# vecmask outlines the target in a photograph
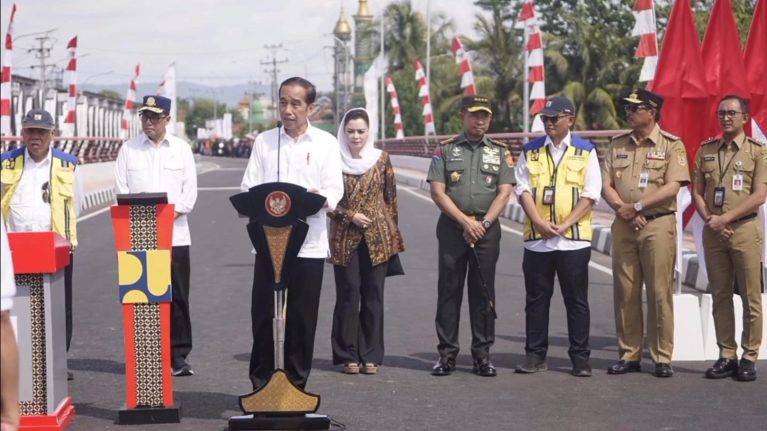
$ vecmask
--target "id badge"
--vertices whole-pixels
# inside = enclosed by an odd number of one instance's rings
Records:
[[[649,181],[649,173],[647,172],[640,173],[638,188],[643,189],[647,188]]]
[[[714,190],[714,207],[718,208],[722,208],[724,204],[725,191],[725,187],[716,187]]]
[[[742,174],[737,174],[732,176],[732,190],[735,191],[743,191],[744,184],[744,178]]]
[[[543,198],[543,204],[546,205],[550,205],[554,204],[554,187],[548,186],[544,187]]]

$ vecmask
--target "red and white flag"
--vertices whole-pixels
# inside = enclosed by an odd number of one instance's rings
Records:
[[[526,52],[527,50],[527,58],[525,67],[528,69],[528,81],[531,86],[529,94],[529,102],[533,102],[530,108],[530,115],[536,117],[533,124],[532,131],[543,130],[543,126],[536,114],[544,108],[546,99],[544,58],[542,36],[540,29],[540,19],[535,9],[534,0],[529,0],[523,4],[519,19],[523,26],[527,39]]]
[[[3,58],[0,82],[0,135],[11,136],[11,107],[12,103],[11,86],[11,64],[13,45],[13,25],[16,13],[16,4],[13,4],[5,40],[5,50]]]
[[[392,110],[394,115],[394,125],[396,132],[396,138],[400,139],[404,138],[404,132],[397,92],[390,76],[385,77],[386,91],[390,94]]]
[[[632,12],[635,18],[635,24],[632,31],[632,36],[637,36],[641,38],[634,58],[644,58],[644,62],[640,74],[638,81],[643,82],[653,81],[658,62],[658,47],[656,23],[654,4],[654,0],[637,0],[635,4]]]
[[[175,135],[176,133],[176,123],[178,120],[176,115],[177,111],[176,74],[175,63],[174,61],[169,67],[165,74],[162,82],[157,90],[157,94],[171,99],[171,103],[170,114],[171,120],[168,125],[167,130],[170,134]]]
[[[77,88],[76,76],[77,64],[76,52],[77,46],[77,35],[69,41],[67,47],[68,51],[69,61],[65,71],[66,82],[68,83],[68,96],[66,106],[66,114],[61,129],[62,136],[75,136],[76,112]]]
[[[420,88],[419,89],[418,97],[421,97],[423,105],[422,115],[424,119],[423,122],[425,126],[425,134],[436,134],[435,129],[434,121],[429,89],[429,84],[420,61],[416,61],[416,69],[415,78],[419,83]]]
[[[135,72],[134,77],[131,81],[126,96],[121,125],[121,138],[126,139],[128,138],[129,131],[131,128],[131,122],[135,105],[137,86],[138,79],[140,75],[140,64],[135,65]]]
[[[462,43],[459,37],[455,36],[452,42],[452,50],[456,58],[456,63],[460,64],[461,83],[460,88],[465,89],[463,93],[467,96],[476,95],[477,93],[471,63],[469,58],[463,47]]]

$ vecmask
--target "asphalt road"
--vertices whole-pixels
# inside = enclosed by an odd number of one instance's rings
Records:
[[[306,390],[323,396],[319,412],[328,415],[351,430],[498,430],[502,429],[637,430],[763,429],[767,414],[767,375],[754,383],[705,380],[702,375],[708,363],[695,362],[675,363],[676,375],[670,379],[653,378],[649,358],[645,360],[645,373],[611,377],[604,371],[617,357],[613,312],[609,256],[594,254],[590,277],[592,365],[596,375],[588,379],[571,377],[567,348],[566,320],[560,292],[554,295],[551,310],[549,372],[532,375],[513,374],[513,369],[524,357],[524,289],[521,268],[522,250],[521,225],[505,222],[496,282],[498,319],[496,343],[492,351],[499,377],[482,379],[471,372],[467,308],[464,303],[461,326],[461,342],[465,349],[458,358],[458,371],[449,377],[432,377],[428,371],[437,358],[434,322],[437,283],[435,222],[439,212],[425,193],[410,188],[400,187],[400,221],[407,249],[401,256],[407,275],[388,279],[385,298],[386,358],[377,375],[343,375],[332,364],[329,338],[335,297],[332,267],[326,264],[315,349],[314,368]],[[195,346],[189,358],[197,375],[174,379],[176,399],[184,404],[181,424],[132,426],[136,430],[224,430],[229,417],[238,413],[237,395],[251,390],[247,374],[251,341],[249,308],[253,258],[244,223],[229,204],[228,197],[238,189],[246,160],[208,159],[221,167],[199,176],[199,198],[190,219],[192,238],[191,308]],[[113,235],[109,214],[94,214],[79,223],[81,245],[75,257],[74,338],[68,361],[76,377],[69,388],[78,412],[70,430],[113,430],[126,428],[116,424],[117,411],[125,401],[124,351]]]

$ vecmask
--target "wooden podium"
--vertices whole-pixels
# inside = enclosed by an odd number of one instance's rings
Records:
[[[20,382],[19,389],[20,411],[20,430],[37,430],[54,431],[67,429],[75,414],[75,409],[68,394],[65,319],[64,280],[64,269],[70,262],[70,242],[54,232],[9,232],[8,237],[13,257],[17,293],[11,313],[16,322],[19,348]]]
[[[168,204],[166,194],[155,194],[117,195],[118,204],[111,207],[118,262],[119,296],[123,309],[126,364],[126,403],[118,413],[118,424],[173,423],[180,422],[181,416],[180,404],[174,403],[170,343],[171,311],[171,259],[174,216],[174,205]]]

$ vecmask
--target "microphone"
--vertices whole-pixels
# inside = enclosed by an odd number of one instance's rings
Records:
[[[281,132],[282,122],[278,120],[276,124],[277,125],[278,133],[278,146],[277,173],[277,182],[281,181],[280,180],[280,158],[281,136]]]

